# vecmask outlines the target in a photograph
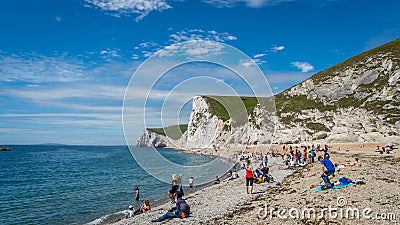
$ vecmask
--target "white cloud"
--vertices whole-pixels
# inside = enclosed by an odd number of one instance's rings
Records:
[[[271,48],[271,51],[275,53],[279,51],[281,51],[285,49],[285,46],[281,45],[282,46],[275,46]]]
[[[33,54],[22,54],[18,55],[14,54],[7,54],[3,52],[0,52],[0,82],[24,82],[31,83],[54,82],[68,82],[79,81],[89,79],[84,74],[85,64],[81,61],[76,59],[68,58],[67,54],[57,55],[51,57]]]
[[[257,59],[255,58],[260,58],[266,56],[266,54],[262,53],[258,54],[256,54],[252,57],[254,58]]]
[[[232,41],[237,39],[238,38],[226,32],[224,32],[220,33],[214,30],[209,31],[205,31],[200,29],[186,29],[177,32],[171,35],[170,36],[170,41],[169,39],[170,44],[193,40],[201,40],[214,41],[221,42]]]
[[[114,16],[118,17],[125,14],[125,15],[134,14],[138,14],[135,20],[138,21],[142,19],[146,16],[152,11],[161,11],[172,8],[167,2],[166,0],[85,0],[88,7],[92,7],[99,8]]]
[[[244,5],[251,8],[258,8],[270,5],[276,5],[280,3],[287,2],[296,1],[294,0],[203,0],[203,2],[207,3],[219,8],[229,8],[237,6],[241,6]]]
[[[306,72],[313,70],[314,68],[310,63],[306,62],[292,62],[291,65],[301,70],[301,72],[305,73]]]
[[[231,41],[237,40],[237,37],[233,35],[226,32],[218,32],[214,30],[207,31],[200,29],[185,29],[176,32],[170,35],[165,48],[167,51],[161,53],[160,56],[166,56],[163,54],[175,54],[178,52],[186,54],[194,57],[208,55],[215,55],[219,54],[224,45],[219,44],[214,42],[219,42],[223,43]],[[149,57],[158,51],[162,49],[162,46],[154,42],[146,42],[141,43],[134,47],[134,50],[138,51],[143,57]],[[174,45],[182,42],[192,41],[197,40],[207,41],[200,44],[193,43],[185,45],[185,47],[181,47]]]
[[[63,19],[59,16],[56,16],[54,19],[56,20],[54,21],[61,22],[62,20]]]

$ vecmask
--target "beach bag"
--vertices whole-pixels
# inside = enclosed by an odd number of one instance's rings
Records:
[[[346,185],[350,183],[349,179],[348,179],[344,177],[340,177],[338,181],[343,185]]]
[[[185,202],[187,201],[182,201],[180,204],[181,217],[184,218],[189,216],[190,212],[190,206]]]

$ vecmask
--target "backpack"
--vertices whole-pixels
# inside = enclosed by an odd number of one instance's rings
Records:
[[[183,218],[187,217],[190,213],[190,206],[185,202],[187,201],[182,201],[180,204],[180,209],[182,218]]]

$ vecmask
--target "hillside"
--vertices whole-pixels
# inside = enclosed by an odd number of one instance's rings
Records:
[[[314,75],[305,81],[274,96],[275,103],[272,108],[267,109],[263,106],[271,105],[271,99],[263,99],[252,97],[214,96],[196,96],[193,100],[193,109],[186,130],[180,138],[173,132],[168,133],[169,139],[164,136],[163,129],[146,129],[138,142],[138,146],[153,146],[163,142],[160,146],[175,146],[189,148],[199,148],[212,145],[247,145],[261,143],[295,143],[311,141],[332,142],[400,142],[400,44],[400,38],[394,41],[358,55]],[[146,137],[152,133],[157,138],[150,140]],[[268,101],[260,105],[260,101]],[[272,123],[277,125],[272,129]],[[276,114],[270,113],[276,110]]]

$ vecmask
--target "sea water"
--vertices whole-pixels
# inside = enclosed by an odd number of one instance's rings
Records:
[[[159,201],[164,201],[167,192],[170,188],[169,184],[160,181],[147,174],[136,162],[126,146],[60,146],[35,145],[31,146],[9,146],[12,150],[8,152],[0,152],[0,224],[4,225],[13,224],[70,224],[99,223],[126,209],[130,205],[139,208],[144,198],[149,199],[154,205]],[[188,165],[198,165],[210,162],[214,158],[192,154],[184,154],[180,151],[175,149],[158,149],[160,153],[171,161]],[[135,185],[140,188],[140,202],[135,202]],[[183,184],[189,178],[184,175]]]

